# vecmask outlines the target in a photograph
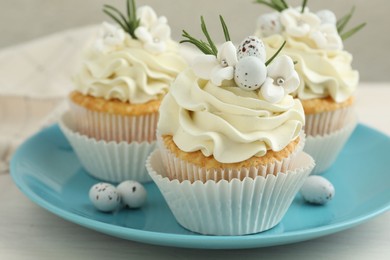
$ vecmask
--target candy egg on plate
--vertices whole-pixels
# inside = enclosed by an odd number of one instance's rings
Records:
[[[315,175],[313,175],[308,177],[301,188],[300,192],[305,201],[306,201],[313,204],[318,204],[320,205],[325,204],[330,201],[334,197],[335,193],[335,189],[331,182],[328,181],[328,180],[321,176]]]
[[[92,186],[89,191],[89,198],[93,205],[99,210],[104,212],[108,212],[113,211],[119,207],[120,203],[120,197],[118,193],[116,188],[112,185],[107,183],[99,183]]]
[[[124,181],[117,186],[117,189],[122,199],[122,202],[130,208],[138,208],[142,206],[145,202],[147,197],[147,193],[144,187],[139,182],[130,180],[126,180],[128,181]]]

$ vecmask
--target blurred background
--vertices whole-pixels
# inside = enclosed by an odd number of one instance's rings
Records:
[[[111,4],[125,11],[125,0],[0,0],[0,48],[10,47],[42,36],[78,27],[100,23],[104,20],[111,20],[101,12],[103,4]],[[359,70],[362,82],[390,82],[390,27],[390,1],[386,0],[369,1],[365,0],[329,0],[325,1],[311,0],[307,4],[313,12],[326,8],[334,11],[338,18],[349,12],[352,6],[356,6],[355,14],[350,21],[349,28],[363,22],[369,23],[363,30],[345,41],[344,45],[346,50],[354,55],[353,67]],[[200,37],[199,16],[204,15],[210,31],[216,41],[222,41],[223,37],[218,18],[218,14],[223,15],[229,27],[233,41],[238,42],[255,31],[256,19],[261,14],[272,10],[263,5],[255,4],[253,0],[137,0],[138,6],[147,4],[153,6],[158,15],[165,15],[168,19],[172,29],[172,38],[180,40],[181,30],[185,29],[191,33]],[[286,2],[294,6],[300,5],[302,1],[288,0]]]

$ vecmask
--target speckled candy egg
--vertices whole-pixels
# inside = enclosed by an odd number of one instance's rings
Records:
[[[115,211],[113,210],[117,209],[120,204],[120,197],[118,193],[116,188],[112,185],[107,183],[99,183],[92,186],[89,191],[89,196],[90,200],[92,203],[98,210],[106,212]]]
[[[301,194],[305,201],[315,204],[321,204],[319,205],[325,204],[330,201],[334,197],[335,193],[335,191],[334,187],[331,182],[330,182],[326,179],[323,177],[315,175],[312,175],[307,178],[300,191]]]
[[[122,199],[122,202],[130,208],[138,208],[142,206],[145,202],[147,197],[147,193],[144,187],[139,182],[130,180],[128,180],[121,183],[117,186],[117,189]]]
[[[248,56],[238,61],[236,65],[234,75],[234,79],[238,87],[242,88],[241,89],[250,91],[255,90],[261,87],[265,80],[267,75],[267,70],[264,62],[257,58],[253,56]]]
[[[238,47],[237,52],[237,56],[238,60],[245,58],[243,57],[251,56],[259,58],[262,62],[265,62],[266,58],[266,53],[265,49],[264,44],[260,39],[254,36],[250,36],[245,39],[241,43]]]

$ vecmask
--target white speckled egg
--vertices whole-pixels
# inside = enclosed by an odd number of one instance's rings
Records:
[[[238,87],[242,88],[241,89],[250,91],[255,90],[261,87],[265,80],[267,75],[267,69],[265,65],[261,60],[257,58],[252,56],[248,56],[238,61],[236,65],[234,75],[234,79]]]
[[[121,183],[117,186],[117,189],[119,193],[122,198],[122,202],[130,208],[138,208],[142,206],[145,202],[147,197],[147,193],[144,187],[139,182],[130,180],[128,180]]]
[[[266,51],[264,45],[264,43],[258,38],[254,36],[250,36],[246,38],[245,38],[238,47],[237,52],[237,56],[238,60],[248,56],[258,57],[261,61],[265,62],[266,58]]]
[[[92,203],[98,210],[106,212],[115,211],[113,210],[117,209],[120,204],[120,197],[118,193],[116,188],[112,185],[107,183],[99,183],[92,186],[89,191],[89,196],[90,200]]]
[[[301,194],[305,201],[315,204],[321,204],[319,205],[325,204],[330,201],[334,197],[335,193],[335,191],[334,187],[331,182],[328,181],[328,180],[321,176],[316,175],[312,175],[307,178],[302,187],[300,191]]]

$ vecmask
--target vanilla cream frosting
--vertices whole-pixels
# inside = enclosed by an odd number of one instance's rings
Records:
[[[122,101],[136,104],[143,103],[159,98],[166,93],[170,84],[180,71],[184,70],[187,66],[185,61],[180,55],[178,51],[178,44],[170,40],[167,43],[167,47],[164,52],[157,54],[148,51],[143,48],[143,44],[138,40],[132,39],[127,33],[123,43],[113,47],[110,51],[100,51],[93,45],[85,51],[83,64],[80,72],[75,76],[74,81],[77,90],[86,95],[90,95],[107,99],[118,99]]]
[[[341,50],[325,50],[311,47],[310,38],[297,40],[285,34],[280,35],[276,34],[263,39],[266,49],[268,58],[274,54],[282,44],[285,39],[287,42],[281,53],[290,56],[296,63],[295,68],[299,75],[300,79],[300,85],[295,95],[302,100],[309,99],[330,97],[336,102],[343,102],[353,95],[356,89],[359,79],[359,73],[351,68],[352,55],[345,51]]]
[[[179,74],[172,85],[168,94],[164,97],[160,109],[160,118],[158,124],[158,132],[162,135],[172,135],[175,143],[182,151],[191,152],[199,150],[207,157],[213,155],[216,160],[223,163],[231,163],[243,161],[254,156],[262,156],[266,154],[267,150],[280,151],[298,136],[304,124],[304,112],[300,101],[289,95],[285,96],[279,103],[273,104],[266,101],[254,91],[246,91],[238,88],[232,80],[225,80],[222,86],[216,86],[210,81],[197,78],[190,68]]]

